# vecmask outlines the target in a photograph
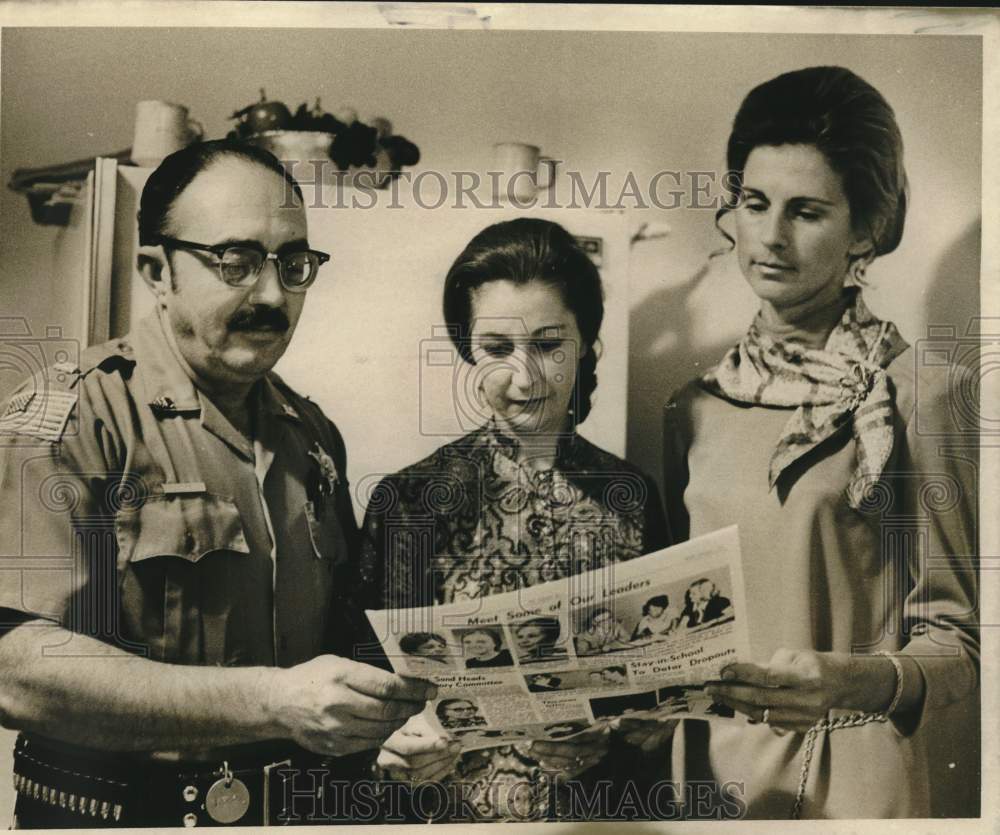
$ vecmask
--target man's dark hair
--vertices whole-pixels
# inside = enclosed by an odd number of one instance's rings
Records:
[[[170,211],[176,199],[199,173],[207,169],[215,161],[224,157],[235,157],[255,163],[283,177],[296,196],[301,200],[303,195],[298,184],[275,156],[262,148],[228,139],[222,139],[192,144],[166,157],[150,176],[143,188],[138,215],[139,245],[157,244],[157,235],[167,234],[167,225]]]

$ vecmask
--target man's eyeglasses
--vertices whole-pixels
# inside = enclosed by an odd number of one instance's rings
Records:
[[[267,252],[261,247],[225,244],[209,245],[187,241],[157,234],[155,242],[164,246],[181,249],[208,252],[216,258],[219,277],[226,285],[242,288],[253,286],[257,281],[267,260],[275,260],[281,285],[289,292],[305,292],[316,278],[320,266],[330,260],[330,255],[321,251],[306,249],[279,254]]]

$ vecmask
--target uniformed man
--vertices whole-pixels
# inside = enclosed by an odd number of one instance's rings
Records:
[[[28,382],[0,409],[0,547],[7,556],[0,560],[0,721],[21,731],[15,750],[16,817],[21,827],[264,824],[304,818],[327,820],[313,802],[326,771],[379,744],[433,697],[433,687],[350,659],[361,629],[344,582],[357,534],[345,477],[345,449],[337,430],[315,405],[293,392],[271,370],[290,342],[310,285],[328,256],[309,248],[301,191],[275,158],[266,152],[220,140],[196,145],[168,157],[149,179],[141,198],[139,271],[156,297],[156,310],[126,338],[84,351],[78,368],[64,363]],[[340,817],[359,819],[348,807]]]

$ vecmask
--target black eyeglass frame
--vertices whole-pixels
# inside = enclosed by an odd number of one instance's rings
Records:
[[[184,240],[161,234],[157,234],[151,243],[181,249],[207,252],[218,258],[218,273],[220,280],[228,286],[244,289],[254,286],[259,278],[267,261],[274,260],[277,266],[279,279],[283,287],[290,292],[306,292],[318,276],[320,267],[331,259],[330,254],[318,250],[308,249],[297,250],[280,255],[266,250],[259,246],[232,244],[220,244],[210,245]],[[253,250],[263,255],[260,265],[253,275],[253,281],[245,283],[234,283],[226,280],[221,269],[225,253],[231,249],[244,250]],[[315,257],[317,262],[312,275],[307,281],[301,284],[292,284],[286,281],[286,267],[284,258],[307,253]]]

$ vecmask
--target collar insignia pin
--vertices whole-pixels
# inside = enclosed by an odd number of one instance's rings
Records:
[[[174,407],[174,402],[170,397],[161,395],[155,398],[151,403],[152,408],[159,411],[171,411]]]

